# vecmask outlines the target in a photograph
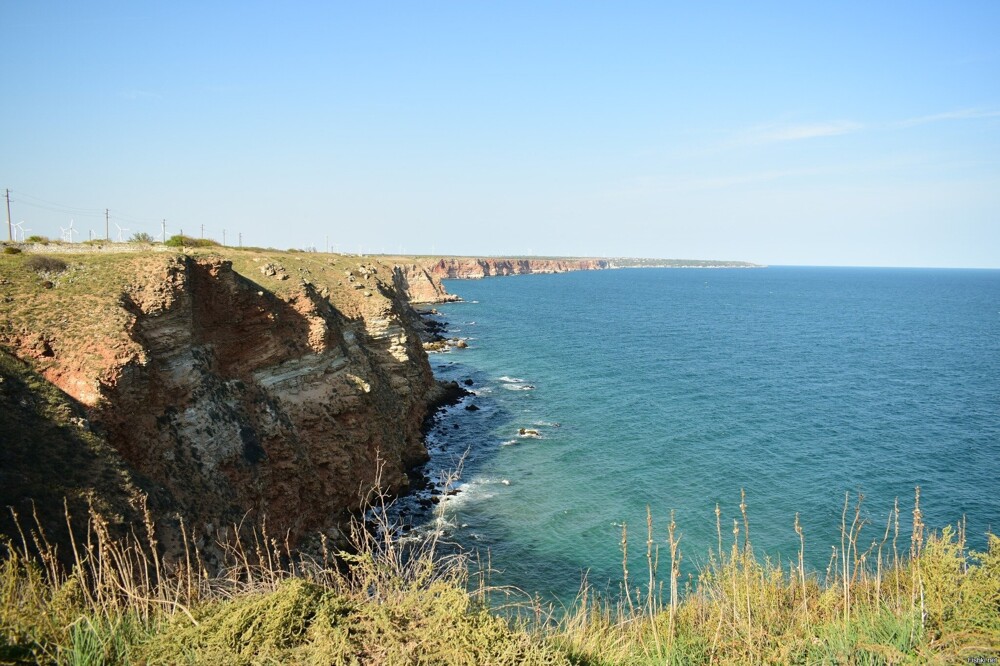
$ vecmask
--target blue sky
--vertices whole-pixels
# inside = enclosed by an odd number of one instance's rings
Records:
[[[774,264],[1000,267],[1000,2],[757,3],[578,2],[150,3],[63,3],[16,1],[3,6],[3,102],[0,106],[0,188],[10,188],[14,223],[55,238],[72,217],[82,234],[103,233],[105,207],[123,228],[157,234],[165,217],[168,233],[199,233],[261,246],[326,248],[344,251],[462,254],[526,254],[739,259]]]

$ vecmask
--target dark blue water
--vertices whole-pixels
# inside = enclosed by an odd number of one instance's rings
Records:
[[[862,542],[881,539],[895,497],[902,508],[900,550],[908,548],[914,487],[920,485],[925,522],[938,528],[967,516],[970,543],[983,548],[987,529],[1000,530],[1000,271],[772,267],[752,270],[633,269],[448,282],[446,287],[468,301],[438,308],[457,336],[468,337],[470,348],[432,356],[438,377],[472,381],[476,394],[443,415],[433,433],[434,467],[450,467],[466,451],[461,492],[444,503],[451,536],[466,547],[489,551],[497,582],[568,600],[577,592],[583,571],[598,587],[621,580],[620,524],[628,523],[635,571],[645,571],[645,505],[651,505],[658,544],[665,542],[670,510],[675,510],[686,567],[703,563],[717,543],[714,508],[722,506],[724,540],[732,540],[732,520],[739,517],[740,490],[745,488],[754,550],[787,560],[797,555],[794,515],[799,512],[805,531],[807,561],[823,571],[839,532],[844,493],[864,493],[863,516],[872,522],[862,533]]]

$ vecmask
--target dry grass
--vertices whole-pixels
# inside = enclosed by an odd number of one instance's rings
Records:
[[[797,558],[786,565],[754,555],[745,501],[740,504],[742,520],[733,520],[731,545],[725,550],[720,510],[716,507],[718,546],[678,604],[676,568],[679,546],[672,516],[666,532],[671,563],[667,602],[655,579],[655,559],[647,546],[648,582],[615,600],[596,599],[590,590],[584,590],[574,608],[562,620],[550,639],[581,664],[669,663],[686,664],[826,663],[843,664],[951,663],[978,657],[1000,657],[1000,539],[990,534],[988,553],[968,551],[963,526],[929,533],[922,520],[917,489],[908,553],[898,553],[899,510],[897,501],[884,531],[869,543],[862,538],[861,498],[844,500],[841,547],[833,547],[830,565],[823,576],[806,570],[804,563],[805,535],[796,517],[795,529],[801,539]],[[627,581],[627,539],[623,537],[624,577]],[[648,520],[647,544],[655,540]]]
[[[654,532],[651,511],[647,515],[645,575],[639,580],[629,576],[628,533],[623,528],[623,587],[618,599],[601,599],[585,586],[573,607],[557,617],[526,601],[512,612],[491,613],[483,576],[470,585],[469,563],[463,556],[441,556],[437,534],[403,543],[386,516],[384,498],[375,494],[369,516],[376,528],[355,522],[349,551],[331,553],[323,537],[312,557],[293,552],[280,536],[268,534],[266,523],[225,545],[225,566],[210,574],[192,546],[178,562],[163,562],[149,513],[128,538],[113,539],[97,510],[86,516],[85,539],[71,542],[71,566],[60,565],[60,556],[36,521],[15,515],[19,535],[7,543],[0,564],[0,663],[130,663],[529,664],[863,664],[954,663],[1000,655],[1000,539],[991,535],[987,554],[968,551],[962,526],[929,533],[922,521],[918,494],[909,535],[900,535],[898,503],[869,545],[857,501],[845,501],[842,539],[824,576],[803,567],[806,538],[799,526],[800,553],[785,565],[754,555],[745,501],[728,537],[717,510],[718,552],[711,552],[696,581],[680,589],[681,536],[671,515],[664,538]],[[669,573],[665,586],[657,579],[661,543]],[[909,536],[909,550],[900,554],[898,544]],[[198,536],[184,532],[190,545]]]
[[[38,522],[15,515],[19,538],[6,541],[0,567],[0,663],[216,663],[235,664],[282,663],[381,664],[534,664],[567,663],[540,635],[531,634],[488,612],[480,596],[467,592],[468,568],[463,557],[438,555],[436,534],[404,545],[385,517],[384,497],[378,496],[368,518],[375,521],[375,529],[358,521],[353,524],[350,549],[332,554],[324,538],[313,557],[293,552],[282,538],[268,534],[266,523],[249,532],[234,528],[246,538],[219,545],[227,553],[222,568],[210,575],[193,546],[196,535],[186,535],[189,546],[178,562],[166,563],[160,559],[155,527],[147,511],[144,524],[127,538],[113,539],[96,510],[87,517],[86,541],[72,541],[72,566],[61,566],[58,548],[49,542]]]

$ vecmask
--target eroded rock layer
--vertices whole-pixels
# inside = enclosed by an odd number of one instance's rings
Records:
[[[172,516],[184,516],[188,528],[210,542],[242,521],[258,524],[266,517],[269,531],[294,545],[306,535],[335,530],[380,476],[381,487],[395,492],[407,487],[406,469],[426,459],[420,426],[438,391],[416,330],[417,319],[405,299],[392,268],[355,259],[292,255],[271,256],[234,253],[224,256],[155,255],[81,258],[56,275],[36,275],[13,259],[4,264],[4,319],[0,342],[81,405],[91,426],[118,452],[168,531]]]
[[[613,267],[610,261],[603,259],[517,259],[495,258],[443,258],[426,267],[433,277],[442,278],[473,279],[493,276],[501,276],[537,273],[557,273],[580,270],[599,270]]]

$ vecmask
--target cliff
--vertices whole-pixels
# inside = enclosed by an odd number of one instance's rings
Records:
[[[32,267],[28,254],[0,257],[0,346],[25,363],[25,372],[61,391],[62,406],[31,417],[48,421],[55,432],[88,434],[95,456],[111,461],[102,479],[87,478],[94,471],[85,465],[62,469],[61,487],[76,498],[104,496],[122,524],[135,518],[141,493],[148,494],[150,507],[167,534],[166,547],[177,546],[178,515],[208,546],[237,523],[257,524],[266,517],[269,531],[294,543],[323,529],[335,538],[338,526],[380,475],[383,488],[395,492],[407,487],[406,469],[426,459],[420,428],[431,403],[440,395],[417,332],[419,324],[391,267],[353,258],[316,255],[227,251],[203,256],[170,253],[67,255],[65,267]],[[6,449],[2,501],[30,514],[29,495],[40,488],[37,471],[54,451],[38,427],[19,427],[7,413],[0,426]],[[14,411],[32,407],[6,393],[27,382],[6,364],[0,387]]]
[[[740,261],[621,258],[499,258],[467,257],[409,257],[386,260],[395,264],[397,287],[415,303],[438,303],[459,300],[456,296],[447,293],[440,281],[444,279],[477,279],[494,276],[503,276],[539,273],[558,273],[583,270],[599,270],[619,268],[760,268],[757,264]]]
[[[417,263],[396,263],[393,267],[394,284],[399,292],[405,296],[413,304],[430,303],[439,303],[460,300],[457,296],[448,293],[440,281],[440,276],[434,274],[428,266]]]
[[[538,273],[557,273],[580,270],[599,270],[615,267],[609,260],[588,258],[581,259],[571,258],[541,259],[513,258],[443,258],[428,264],[427,271],[436,278],[475,279],[493,276],[502,276]]]
[[[492,276],[503,276],[536,273],[556,273],[579,270],[596,270],[616,267],[612,261],[601,259],[537,259],[457,257],[451,258],[428,257],[424,258],[394,258],[394,285],[411,303],[440,303],[461,300],[456,296],[448,293],[441,283],[442,278],[463,279],[477,279]]]

